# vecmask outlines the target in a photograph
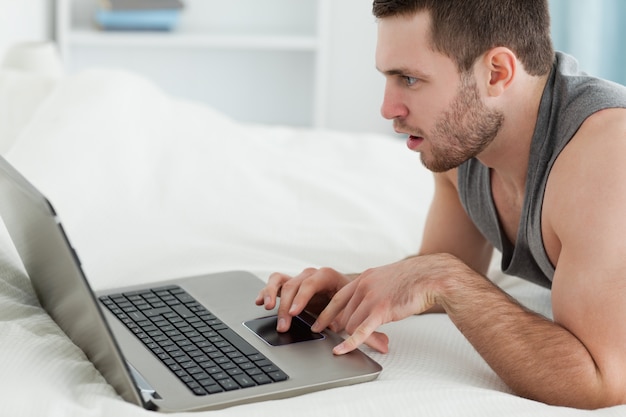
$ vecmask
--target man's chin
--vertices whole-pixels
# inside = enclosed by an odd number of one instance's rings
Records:
[[[454,163],[451,161],[434,161],[428,158],[422,152],[420,159],[423,166],[430,171],[434,173],[442,173],[447,172],[453,169],[458,168],[464,161],[460,163]]]

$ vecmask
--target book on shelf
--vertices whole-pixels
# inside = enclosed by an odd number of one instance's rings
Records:
[[[170,31],[174,29],[178,23],[183,5],[182,0],[100,0],[100,5],[96,10],[94,17],[96,25],[105,30],[150,31]]]
[[[101,9],[110,10],[148,10],[177,9],[181,9],[185,6],[181,0],[100,0],[100,5]]]
[[[175,10],[121,11],[113,11],[97,10],[94,18],[97,25],[104,30],[155,31],[170,31],[174,29],[179,21],[180,15],[179,11]]]

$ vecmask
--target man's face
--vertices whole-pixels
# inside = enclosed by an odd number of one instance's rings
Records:
[[[503,115],[499,112],[488,109],[481,100],[480,93],[472,74],[459,74],[456,64],[449,58],[431,49],[429,41],[429,16],[423,12],[411,17],[397,17],[381,19],[378,25],[378,42],[376,56],[377,67],[385,76],[387,80],[381,112],[384,117],[393,121],[395,131],[410,135],[406,146],[420,153],[423,164],[433,172],[443,172],[456,167],[481,153],[495,138],[503,121]]]

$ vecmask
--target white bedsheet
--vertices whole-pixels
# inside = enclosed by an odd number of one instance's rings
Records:
[[[401,141],[390,137],[240,124],[204,106],[166,96],[152,84],[132,74],[110,71],[91,71],[56,81],[0,72],[0,106],[9,106],[17,117],[2,119],[12,127],[0,130],[0,151],[53,201],[95,289],[233,269],[249,269],[265,280],[271,271],[297,272],[307,266],[331,266],[347,273],[394,261],[416,252],[432,189],[431,176]],[[362,348],[385,367],[377,381],[282,400],[252,404],[199,415],[232,416],[416,416],[579,416],[626,416],[626,406],[589,412],[553,407],[514,396],[444,315],[427,315],[384,326],[392,342],[387,356]],[[122,401],[75,345],[71,343],[39,305],[4,230],[0,235],[0,366],[1,416],[136,416],[153,414]],[[532,309],[550,315],[549,291],[493,271],[492,279]]]

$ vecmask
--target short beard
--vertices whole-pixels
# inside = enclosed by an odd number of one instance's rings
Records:
[[[457,167],[468,160],[476,157],[495,139],[504,121],[504,115],[500,111],[490,110],[482,103],[475,79],[470,73],[462,73],[461,78],[461,84],[454,100],[449,109],[445,111],[435,126],[434,130],[431,134],[431,154],[429,159],[423,152],[420,158],[425,167],[434,172],[444,172]],[[447,142],[449,144],[440,146]]]

